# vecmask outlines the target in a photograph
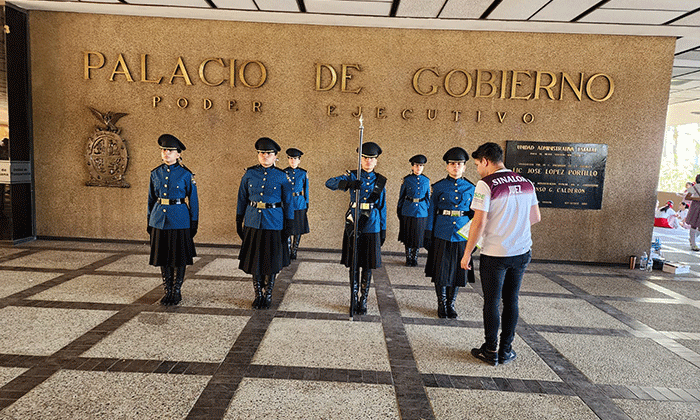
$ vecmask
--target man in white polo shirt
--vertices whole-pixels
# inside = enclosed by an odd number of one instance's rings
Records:
[[[480,348],[471,349],[472,355],[492,365],[509,363],[516,357],[512,344],[518,319],[518,295],[523,275],[531,259],[530,250],[532,244],[530,226],[542,220],[533,184],[525,178],[505,168],[503,161],[503,150],[497,143],[484,143],[471,154],[481,178],[477,183],[471,207],[475,212],[469,232],[469,237],[461,263],[463,269],[470,269],[470,257],[479,239],[483,236],[479,270],[484,297],[483,313],[485,334],[485,342]],[[502,328],[499,347],[498,330],[502,318]],[[503,312],[501,317],[498,305],[502,298]]]

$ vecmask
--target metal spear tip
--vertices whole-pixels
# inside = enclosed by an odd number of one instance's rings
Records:
[[[360,124],[360,128],[363,128],[363,114],[360,114],[359,119]]]

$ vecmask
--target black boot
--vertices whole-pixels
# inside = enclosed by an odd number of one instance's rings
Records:
[[[301,235],[295,235],[291,238],[291,242],[290,257],[293,261],[297,259],[297,252],[299,247]]]
[[[270,308],[271,306],[272,293],[273,291],[275,280],[275,274],[270,275],[266,276],[267,280],[265,287],[265,292],[263,300],[262,298],[261,308],[266,309]]]
[[[405,265],[410,267],[411,266],[412,266],[411,250],[412,249],[407,246],[405,248],[406,261]]]
[[[411,248],[411,266],[415,266],[414,267],[418,265],[417,258],[418,248]]]
[[[447,287],[447,293],[446,312],[448,318],[457,318],[458,314],[455,310],[454,306],[458,292],[458,287]]]
[[[440,286],[436,284],[435,287],[437,299],[438,309],[438,318],[447,318],[447,310],[446,306],[447,298],[446,293],[447,295],[446,286]]]
[[[170,301],[170,305],[178,305],[181,301],[181,288],[184,281],[186,266],[175,267],[175,273],[172,291],[172,300]]]
[[[363,268],[361,278],[361,285],[360,289],[361,295],[356,307],[356,314],[363,315],[367,313],[367,303],[368,295],[370,290],[371,278],[371,269],[367,268]]]
[[[261,277],[257,276],[253,276],[253,282],[255,294],[255,298],[252,304],[252,309],[262,309],[262,304],[264,300],[263,291],[263,281]]]
[[[164,291],[165,293],[160,302],[161,305],[169,305],[172,300],[173,274],[173,267],[163,266],[161,268],[161,272],[163,280]]]

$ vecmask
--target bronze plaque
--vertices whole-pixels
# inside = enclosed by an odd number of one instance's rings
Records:
[[[540,207],[583,209],[601,209],[607,156],[607,144],[578,143],[506,141],[505,166],[532,181],[535,186]]]

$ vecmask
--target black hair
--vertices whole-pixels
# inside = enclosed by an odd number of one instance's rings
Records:
[[[669,209],[668,208],[673,206],[673,201],[669,201],[671,200],[667,201],[666,205],[660,209],[660,211],[664,212]]]
[[[700,183],[700,174],[697,174],[695,179],[695,183]]]
[[[473,152],[472,151],[471,157],[476,160],[486,159],[493,163],[498,163],[503,162],[503,149],[497,144],[492,142],[488,142],[481,145]]]

